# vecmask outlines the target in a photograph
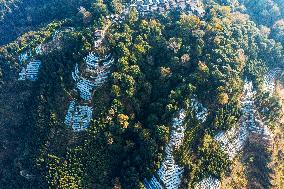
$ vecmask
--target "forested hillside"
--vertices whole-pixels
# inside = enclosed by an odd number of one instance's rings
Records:
[[[0,188],[11,189],[57,188],[62,189],[86,189],[90,188],[107,189],[176,189],[181,188],[208,189],[247,188],[252,189],[265,188],[281,188],[283,184],[283,119],[284,20],[283,0],[244,1],[226,1],[222,0],[158,1],[86,0],[79,1],[23,0],[19,1],[1,1],[0,48]],[[273,14],[264,11],[273,10]]]
[[[79,6],[91,6],[92,1],[84,0],[0,0],[0,37],[1,35],[0,46],[8,42],[9,41],[14,40],[19,36],[29,31],[33,31],[38,29],[53,21],[62,19],[75,17],[78,12]]]

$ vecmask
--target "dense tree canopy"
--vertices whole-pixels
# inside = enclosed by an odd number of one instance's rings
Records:
[[[0,185],[8,189],[20,186],[25,189],[38,188],[124,188],[128,189],[143,188],[143,180],[150,177],[160,166],[165,155],[164,150],[170,139],[172,120],[180,109],[186,109],[185,135],[182,147],[174,152],[175,157],[185,170],[181,188],[192,188],[196,183],[209,176],[219,178],[230,171],[231,160],[214,138],[217,133],[228,130],[237,125],[241,115],[240,104],[245,79],[252,80],[257,90],[261,90],[255,101],[259,109],[267,108],[268,112],[264,113],[264,118],[271,127],[280,115],[280,106],[276,98],[261,91],[264,74],[269,70],[278,67],[284,68],[284,54],[283,47],[284,27],[279,1],[242,1],[252,16],[252,20],[247,14],[234,10],[233,4],[227,1],[207,1],[205,17],[185,13],[173,9],[167,14],[157,14],[142,16],[135,9],[131,9],[122,22],[116,22],[110,25],[109,14],[122,14],[124,1],[119,0],[109,1],[98,0],[92,1],[69,1],[61,0],[30,3],[22,13],[31,17],[27,20],[21,17],[16,21],[20,27],[26,27],[28,22],[34,27],[50,23],[36,32],[29,32],[10,43],[0,48],[0,102],[6,98],[5,92],[9,91],[13,98],[21,94],[19,101],[3,103],[3,112],[11,117],[10,112],[13,106],[18,108],[11,112],[21,117],[21,122],[10,123],[4,118],[0,118],[1,128],[10,127],[10,131],[5,130],[6,148],[0,154],[6,157],[0,164]],[[75,84],[71,77],[77,63],[80,68],[84,67],[83,61],[90,51],[106,56],[109,51],[114,59],[110,75],[106,83],[95,90],[94,97],[89,103],[95,111],[90,126],[86,131],[75,132],[63,123],[70,99],[82,100],[73,89]],[[18,84],[17,75],[21,67],[18,59],[18,55],[29,50],[32,55],[39,44],[44,44],[47,50],[43,54],[33,57],[41,60],[43,64],[37,81]],[[109,25],[102,46],[96,49],[94,43],[97,39],[94,32]],[[192,105],[197,100],[208,112],[206,120],[201,121]],[[18,9],[14,15],[6,15],[0,25],[8,22],[16,16]],[[260,146],[250,145],[246,149],[259,148],[266,153],[260,157],[268,160],[266,151]],[[41,13],[49,12],[47,16],[36,19]],[[266,25],[270,31],[258,25]],[[5,43],[9,36],[0,42]],[[274,14],[266,12],[273,9]],[[56,19],[62,20],[48,23]],[[261,178],[269,175],[261,174]],[[10,148],[16,149],[11,153]]]

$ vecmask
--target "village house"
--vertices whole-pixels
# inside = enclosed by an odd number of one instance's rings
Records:
[[[182,11],[187,11],[187,12],[192,14],[193,13],[197,15],[198,16],[203,16],[205,12],[205,11],[202,4],[199,0],[137,0],[137,1],[130,5],[130,9],[132,8],[136,8],[140,14],[141,15],[143,16],[149,14],[149,13],[159,11],[157,12],[163,13],[171,9],[179,9]]]

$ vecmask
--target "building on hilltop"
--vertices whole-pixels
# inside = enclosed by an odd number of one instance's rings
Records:
[[[182,11],[185,11],[190,14],[194,14],[198,16],[204,16],[205,12],[204,7],[200,0],[138,0],[129,6],[131,8],[136,8],[140,14],[141,15],[143,16],[149,14],[153,12],[163,13],[172,9],[178,9]]]

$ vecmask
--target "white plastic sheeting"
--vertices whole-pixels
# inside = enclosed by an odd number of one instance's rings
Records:
[[[78,90],[82,99],[88,101],[92,99],[92,95],[96,87],[100,86],[105,83],[108,77],[109,73],[109,69],[114,61],[110,54],[106,56],[102,59],[94,53],[92,52],[93,53],[89,53],[89,55],[84,58],[85,63],[87,66],[85,72],[91,73],[88,79],[83,77],[84,76],[80,76],[80,72],[78,66],[78,64],[76,64],[74,72],[72,72],[72,77],[76,82],[76,87]]]
[[[276,80],[276,79],[282,71],[280,68],[276,68],[274,69],[269,71],[264,77],[264,86],[265,90],[269,92],[271,96],[273,94],[275,90]]]
[[[90,69],[99,67],[99,65],[100,57],[95,54],[96,53],[90,52],[92,53],[88,53],[90,54],[84,58],[84,60],[86,63],[88,68]]]
[[[18,56],[19,62],[20,66],[21,65],[29,59],[30,57],[28,54],[28,52],[24,52],[22,53]]]
[[[163,187],[160,183],[155,176],[152,176],[149,182],[148,183],[147,179],[144,179],[144,185],[146,188],[147,189],[163,189]]]
[[[58,39],[59,35],[62,33],[66,32],[70,32],[75,31],[75,28],[71,27],[63,27],[59,29],[54,31],[52,35],[52,40],[54,40]]]
[[[215,140],[219,142],[221,146],[225,153],[227,153],[230,159],[232,160],[242,149],[247,139],[248,135],[248,123],[250,123],[250,120],[245,119],[249,117],[250,117],[251,113],[254,113],[252,112],[253,100],[253,94],[254,96],[252,82],[250,82],[246,81],[244,87],[242,103],[242,110],[244,117],[240,119],[242,120],[240,126],[236,127],[234,127],[231,129],[225,132],[221,132],[215,136]],[[211,177],[205,178],[201,181],[195,186],[195,189],[220,189],[221,185],[220,181],[216,178],[209,176]]]
[[[185,126],[184,122],[186,115],[185,111],[181,110],[176,118],[173,119],[172,127],[172,131],[170,137],[170,141],[168,145],[166,147],[166,157],[157,173],[159,177],[164,184],[167,189],[177,189],[181,182],[181,178],[183,173],[183,168],[176,164],[173,154],[173,151],[181,146],[184,138]]]
[[[84,75],[80,73],[79,66],[78,64],[75,65],[75,69],[72,73],[72,77],[75,82],[75,86],[80,95],[81,99],[82,99],[84,104],[89,104],[92,99],[94,90],[99,86],[103,85],[106,81],[110,72],[109,69],[114,61],[114,59],[110,56],[112,55],[108,55],[103,58],[101,58],[92,52],[87,56],[83,59],[86,65],[86,69],[82,71],[88,76],[81,76]],[[70,103],[65,119],[65,124],[72,127],[76,131],[81,131],[87,129],[89,126],[92,118],[92,114],[93,110],[91,106],[83,105],[76,105],[76,103],[73,99]]]
[[[244,96],[242,102],[242,110],[243,114],[240,120],[240,127],[235,127],[231,129],[224,133],[224,132],[219,133],[215,138],[221,145],[224,151],[228,154],[230,159],[233,159],[242,149],[250,133],[261,135],[265,139],[271,139],[272,135],[269,129],[261,120],[254,106],[254,97],[255,93],[253,90],[253,86],[252,82],[245,81],[244,90]]]
[[[221,182],[216,178],[210,176],[210,177],[204,179],[195,186],[195,189],[220,189],[221,187]]]
[[[65,124],[72,127],[74,131],[80,131],[84,130],[89,127],[90,124],[92,119],[93,110],[92,108],[88,106],[84,106],[76,105],[76,103],[75,101],[71,101],[65,118]]]
[[[196,117],[199,121],[203,123],[204,122],[206,121],[208,114],[208,110],[197,100],[195,99],[197,98],[192,98],[191,101],[191,106],[195,113]]]
[[[172,124],[172,128],[170,136],[170,140],[165,150],[166,155],[164,160],[161,165],[160,169],[157,172],[157,178],[153,175],[150,181],[144,180],[145,187],[148,189],[162,189],[161,184],[167,189],[178,189],[180,185],[184,170],[184,169],[177,164],[174,158],[173,151],[181,146],[183,142],[184,138],[185,129],[186,129],[184,121],[185,121],[186,113],[182,108],[179,112],[177,117],[173,118]],[[193,110],[197,119],[202,122],[206,122],[208,111],[195,97],[191,101],[191,107]],[[160,182],[158,180],[162,181]]]
[[[45,52],[43,52],[43,47],[41,43],[40,45],[39,45],[35,48],[35,52],[37,55],[41,55]]]
[[[253,103],[253,97],[254,95],[252,82],[250,82],[246,81],[244,86],[243,97],[241,104],[242,104],[242,113],[243,115],[240,121],[240,126],[234,127],[226,132],[222,132],[218,134],[215,136],[215,140],[219,142],[224,151],[225,152],[226,152],[231,160],[241,151],[247,139],[249,132],[248,128],[254,125],[253,114],[254,116]]]
[[[173,154],[173,151],[181,146],[182,142],[183,142],[184,134],[185,129],[184,122],[186,115],[186,113],[183,109],[179,111],[178,116],[173,119],[172,127],[172,131],[170,137],[170,141],[165,150],[166,152],[166,156],[164,160],[161,165],[160,169],[156,172],[159,178],[167,189],[178,189],[179,186],[181,182],[181,178],[183,174],[183,168],[178,165],[175,161]],[[154,176],[150,179],[149,183],[146,179],[145,182],[145,187],[148,189],[162,189],[161,185],[157,180],[155,176]]]
[[[255,92],[253,89],[253,83],[246,80],[244,86],[243,97],[241,102],[242,106],[241,108],[242,112],[242,116],[239,121],[240,123],[238,127],[234,127],[226,132],[221,132],[215,136],[215,140],[219,142],[221,146],[225,153],[227,153],[230,159],[233,160],[243,148],[247,140],[250,133],[255,133],[261,135],[265,140],[270,139],[271,134],[267,126],[263,124],[256,111],[254,105],[254,100]],[[209,177],[204,179],[196,185],[195,189],[220,189],[221,185],[219,180],[213,177]],[[269,79],[269,81],[273,82],[273,79]],[[273,77],[268,77],[271,78]]]
[[[255,107],[254,100],[255,95],[255,91],[253,91],[253,87],[252,82],[250,82],[245,85],[245,91],[246,91],[244,100],[242,102],[242,107],[243,105],[242,112],[243,110],[243,115],[245,118],[242,123],[243,125],[244,123],[246,127],[250,133],[253,133],[258,134],[264,137],[265,138],[271,138],[272,134],[270,131],[270,130],[262,121]],[[271,84],[272,86],[274,82],[275,83],[275,80],[270,80],[272,83]]]
[[[21,67],[21,71],[19,74],[18,80],[22,80],[20,81],[26,80],[35,81],[38,79],[38,75],[39,69],[42,63],[40,60],[36,60],[34,57],[34,55],[42,55],[43,53],[43,49],[42,44],[39,44],[35,49],[35,54],[33,54],[31,50],[28,50],[19,54],[18,58],[19,62],[19,64]],[[29,63],[26,65],[25,67],[25,63]]]
[[[79,91],[80,91],[80,95],[82,99],[87,100],[91,100],[92,96],[92,93],[94,89],[95,85],[95,83],[84,78],[82,78],[77,82],[76,86]]]
[[[26,68],[23,67],[21,73],[20,71],[18,80],[25,80],[36,81],[38,77],[38,75],[39,69],[41,65],[41,61],[39,60],[35,60],[33,61],[32,61],[28,64]]]
[[[248,130],[244,127],[238,127],[240,128],[235,127],[231,129],[228,132],[224,133],[223,132],[218,134],[219,135],[215,136],[215,140],[219,142],[224,151],[224,152],[228,154],[230,160],[232,160],[242,149],[247,139],[248,134]]]

